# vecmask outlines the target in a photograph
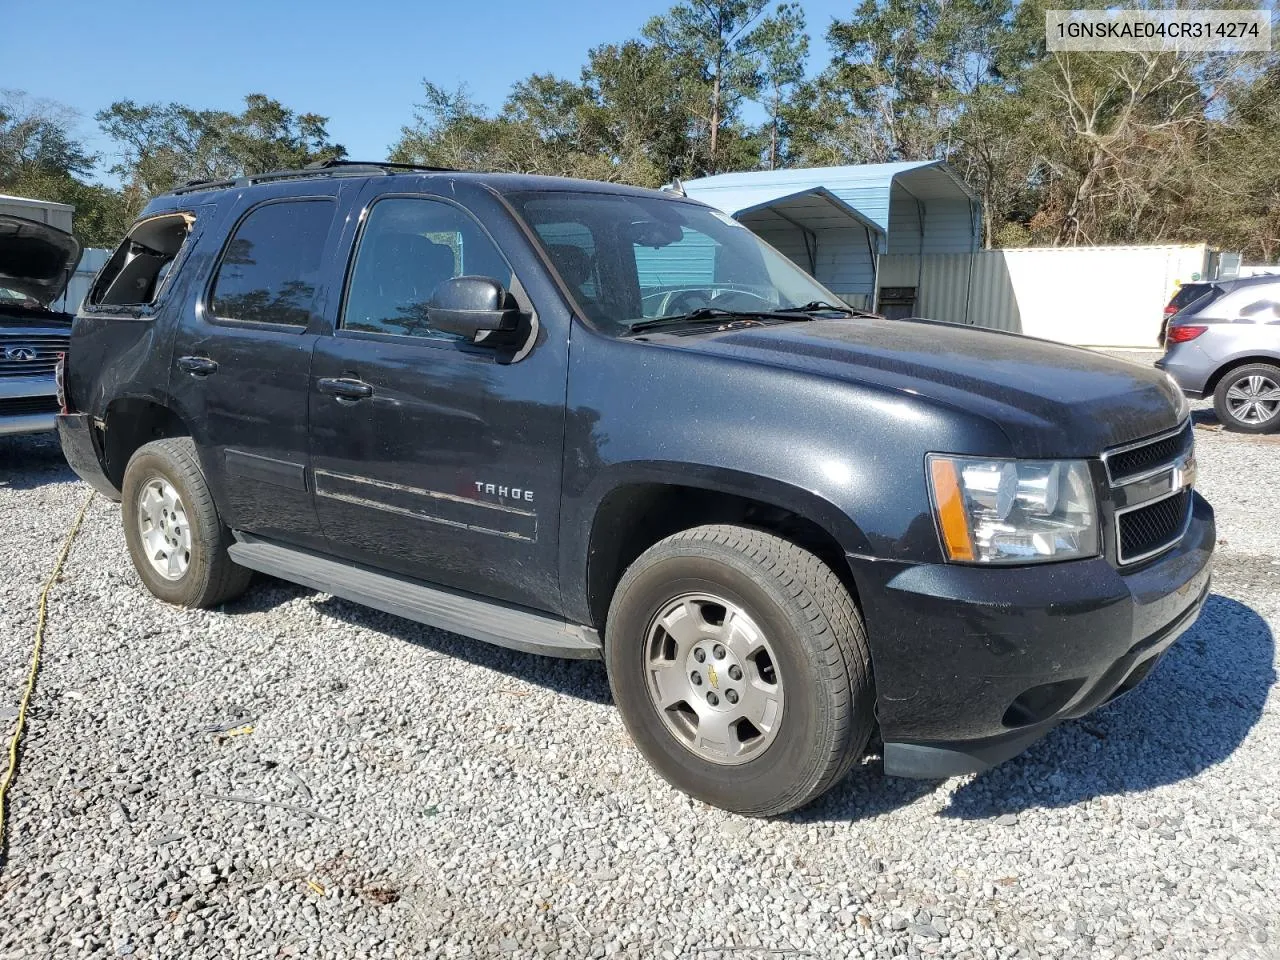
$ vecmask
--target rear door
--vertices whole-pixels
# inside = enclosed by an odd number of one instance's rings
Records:
[[[177,334],[172,354],[171,389],[186,413],[225,521],[232,527],[304,545],[319,546],[322,542],[308,481],[307,390],[317,304],[322,294],[324,263],[338,206],[336,185],[311,183],[294,186],[292,195],[244,201],[228,215],[231,222],[203,295],[194,299]]]
[[[488,227],[508,230],[507,244],[526,244],[499,203],[481,193],[471,202],[486,204],[485,223],[453,198],[399,192],[375,182],[366,197],[334,331],[316,340],[309,397],[316,506],[332,554],[423,580],[551,611],[558,607],[557,544],[568,342],[567,331],[540,331],[533,321],[527,350],[509,357],[432,328],[424,306],[437,285],[457,275],[483,275],[500,281],[530,317],[535,313],[514,268]]]

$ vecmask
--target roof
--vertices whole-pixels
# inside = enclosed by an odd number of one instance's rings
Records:
[[[889,230],[889,199],[893,186],[900,186],[918,200],[945,199],[977,199],[973,193],[945,162],[933,160],[720,174],[683,182],[687,195],[724,210],[758,191],[778,190],[779,195],[789,195],[804,189],[824,188],[878,227],[883,234]]]
[[[472,171],[380,161],[333,160],[298,169],[272,171],[221,180],[196,180],[159,195],[156,199],[178,197],[194,193],[202,194],[235,191],[278,183],[293,183],[321,179],[367,179],[375,177],[389,177],[397,180],[425,178],[468,181],[484,184],[504,193],[527,191],[579,191],[673,198],[672,194],[651,189],[610,182],[530,174]]]
[[[74,206],[69,204],[0,194],[0,203],[12,205],[36,207],[44,209],[62,210],[70,212],[74,212]]]
[[[847,227],[847,220],[852,219],[875,234],[884,234],[884,229],[822,185],[796,187],[792,185],[773,183],[727,187],[714,191],[714,196],[705,196],[700,192],[686,191],[691,198],[701,200],[736,218],[751,216],[754,221],[771,214],[785,221],[802,223],[811,230],[832,226]]]

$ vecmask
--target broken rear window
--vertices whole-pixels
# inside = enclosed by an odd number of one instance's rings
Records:
[[[121,307],[142,308],[156,302],[164,291],[171,269],[184,250],[195,220],[194,215],[184,212],[150,217],[136,224],[99,273],[86,303],[89,308]]]

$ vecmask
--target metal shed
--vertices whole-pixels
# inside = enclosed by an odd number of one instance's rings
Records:
[[[723,174],[684,182],[684,190],[691,197],[718,208],[756,232],[852,305],[879,308],[891,316],[914,315],[921,284],[884,287],[877,282],[882,255],[973,254],[980,244],[980,210],[977,198],[943,161],[907,162]],[[966,314],[967,289],[948,313]]]
[[[67,232],[71,232],[74,209],[72,205],[57,202],[32,199],[0,194],[0,214],[6,214],[50,225]]]

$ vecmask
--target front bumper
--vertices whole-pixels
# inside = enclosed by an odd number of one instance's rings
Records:
[[[0,377],[0,436],[31,434],[54,430],[56,411],[56,386],[53,376]],[[47,405],[50,409],[36,409]]]
[[[1170,550],[1124,574],[1104,558],[1012,568],[947,565],[917,565],[849,558],[863,604],[871,645],[886,774],[934,778],[981,771],[1013,757],[1065,719],[1079,717],[1136,686],[1170,645],[1193,624],[1208,594],[1211,556],[1217,536],[1211,506],[1196,494],[1190,524],[1183,538]]]

